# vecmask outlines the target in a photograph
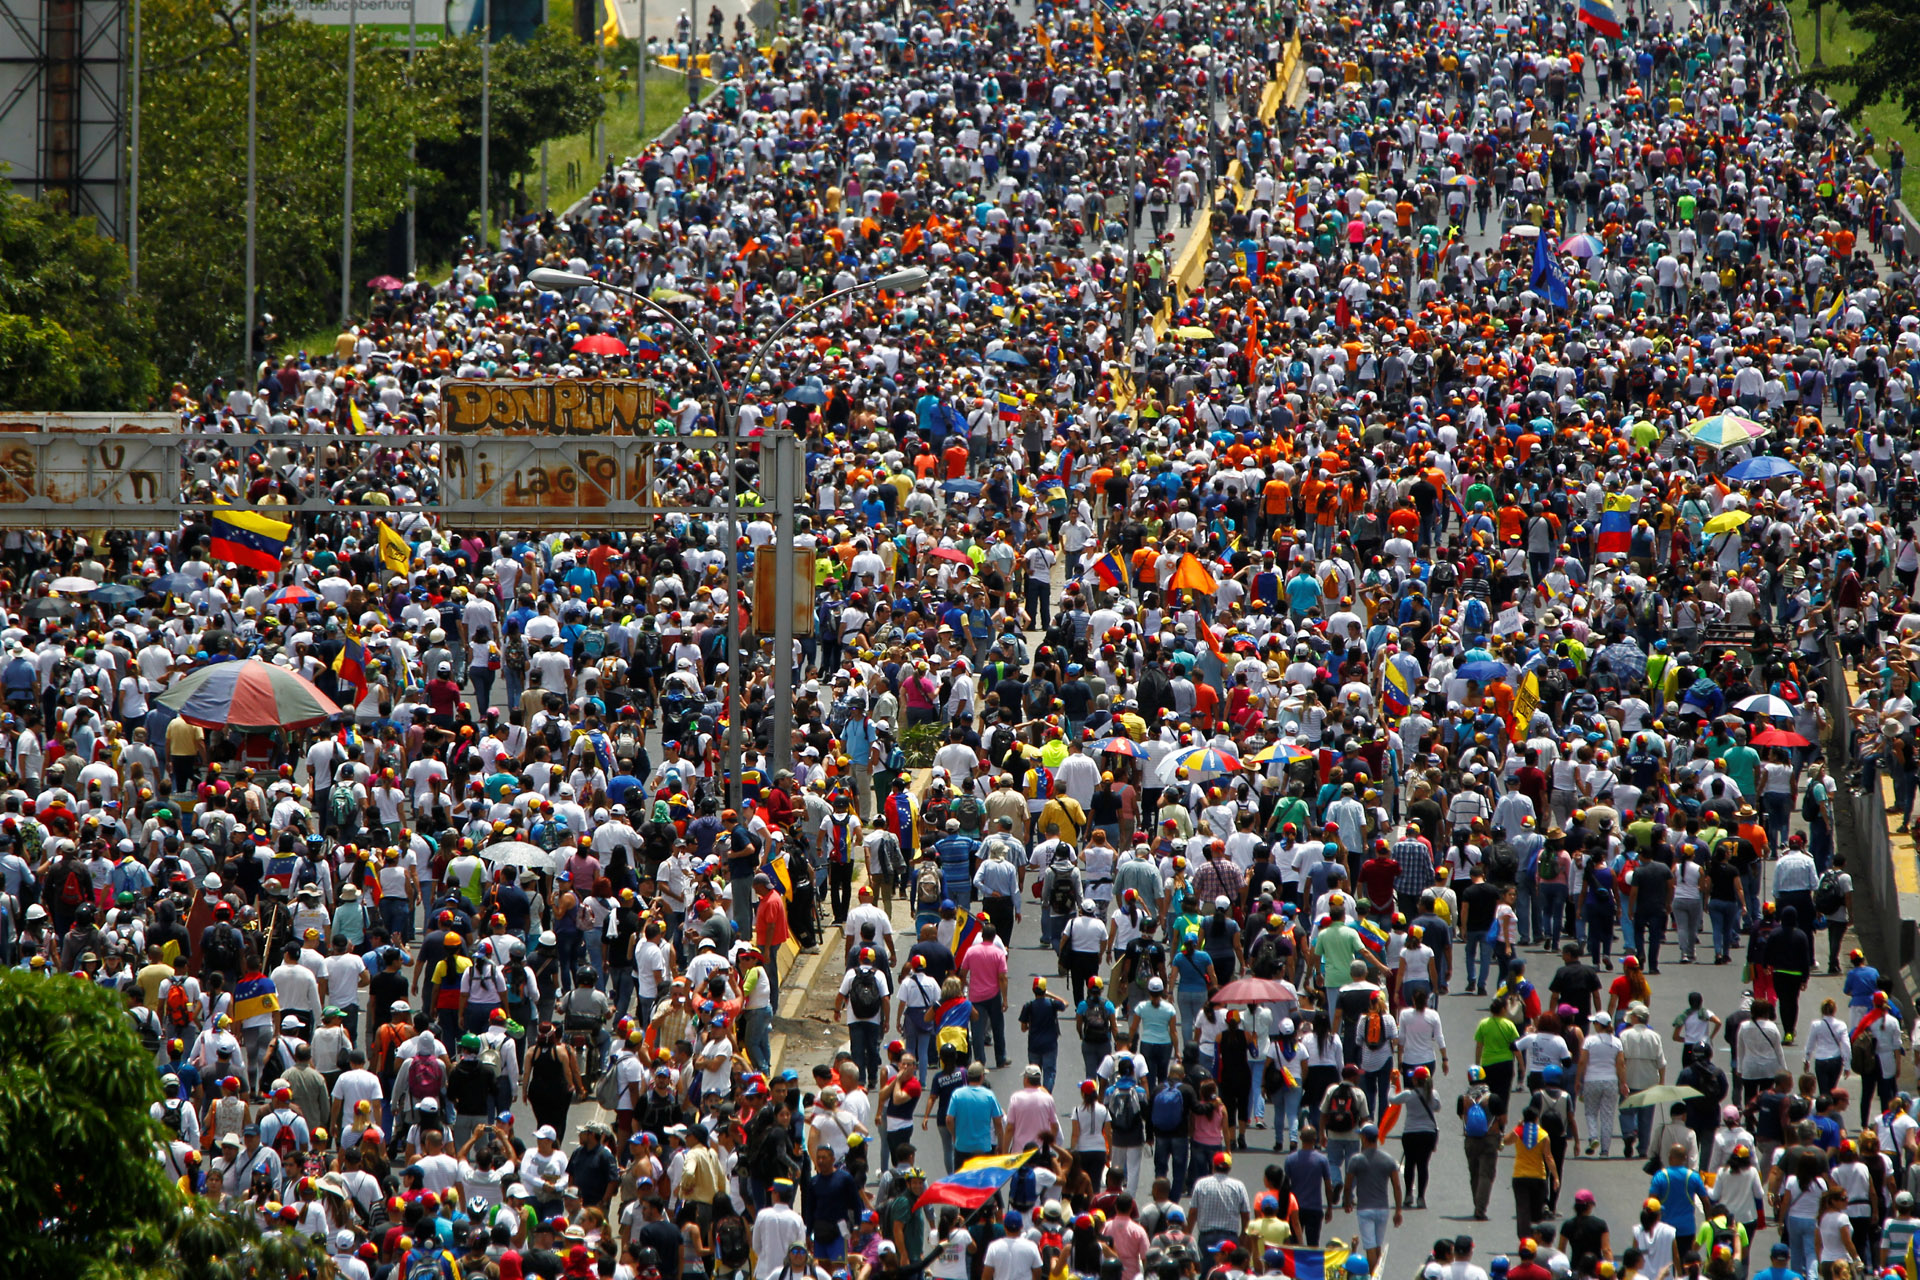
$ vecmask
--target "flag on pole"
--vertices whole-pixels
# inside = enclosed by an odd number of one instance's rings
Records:
[[[413,554],[412,547],[403,536],[383,521],[376,521],[380,558],[389,571],[403,575],[410,571]]]
[[[1189,590],[1210,596],[1218,590],[1218,583],[1214,576],[1198,558],[1189,552],[1183,555],[1181,561],[1170,576],[1167,586],[1168,591]]]
[[[1577,19],[1607,38],[1618,39],[1622,33],[1622,28],[1610,0],[1581,0]]]
[[[1529,672],[1520,683],[1511,706],[1510,740],[1516,744],[1524,742],[1531,719],[1540,702],[1539,681],[1537,672]]]
[[[629,344],[630,353],[636,361],[658,361],[662,355],[662,350],[659,344],[644,334],[636,334]]]
[[[1534,257],[1530,285],[1536,289],[1545,288],[1550,305],[1558,309],[1564,309],[1569,305],[1564,273],[1554,258],[1548,246],[1551,237],[1543,227],[1540,234],[1535,237]]]
[[[292,532],[292,524],[249,511],[222,509],[212,513],[211,551],[214,555],[238,565],[267,573],[276,572],[282,567],[281,559]]]
[[[358,640],[348,638],[332,662],[332,669],[339,680],[355,689],[356,693],[354,700],[356,706],[367,697],[369,686],[366,669],[366,656],[364,648]]]
[[[998,414],[1001,421],[1011,423],[1020,423],[1022,416],[1022,405],[1019,395],[1009,392],[997,392]]]
[[[1125,559],[1114,552],[1108,552],[1091,566],[1091,572],[1105,587],[1125,589],[1130,588],[1130,576]]]
[[[1636,502],[1630,496],[1621,494],[1607,494],[1601,515],[1595,549],[1595,555],[1625,555],[1631,550],[1632,516]]]
[[[1013,1179],[1015,1169],[988,1165],[981,1167],[970,1167],[929,1184],[914,1204],[915,1211],[931,1205],[949,1205],[968,1211],[980,1208]]]
[[[1823,327],[1831,328],[1837,324],[1845,309],[1847,302],[1847,291],[1844,285],[1836,284],[1835,295],[1832,304],[1825,312],[1822,317]]]

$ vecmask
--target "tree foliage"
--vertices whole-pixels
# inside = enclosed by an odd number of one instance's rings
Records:
[[[0,406],[47,411],[100,411],[144,408],[157,388],[158,374],[151,359],[155,327],[149,309],[128,299],[128,270],[123,247],[99,235],[91,221],[9,192],[0,194]]]
[[[162,1096],[151,1054],[142,1051],[118,994],[91,984],[10,971],[0,975],[0,1151],[7,1152],[7,1176],[0,1178],[0,1212],[12,1227],[0,1236],[0,1272],[11,1275],[56,1275],[72,1269],[76,1259],[118,1252],[174,1213],[179,1199],[152,1155],[159,1128],[148,1108]]]
[[[1830,65],[1808,74],[1811,81],[1828,92],[1847,90],[1839,97],[1848,116],[1856,116],[1861,110],[1887,100],[1897,104],[1910,122],[1920,127],[1920,7],[1907,0],[1837,0],[1836,7],[1845,12],[1853,29],[1871,38],[1866,51],[1845,65]]]
[[[6,1152],[7,1175],[0,1178],[0,1210],[12,1227],[0,1236],[0,1274],[19,1276],[73,1275],[78,1280],[257,1280],[317,1274],[318,1255],[310,1240],[285,1234],[263,1235],[252,1216],[222,1212],[214,1201],[183,1195],[154,1158],[155,1145],[166,1135],[148,1110],[162,1096],[151,1054],[140,1046],[119,994],[89,983],[0,971],[0,1151]]]
[[[195,379],[232,369],[243,344],[245,241],[247,24],[244,0],[146,0],[142,155],[141,284],[163,323],[159,362],[171,374]],[[337,322],[345,154],[347,29],[294,21],[279,0],[261,0],[258,47],[257,308],[273,314],[280,332],[309,332]],[[417,189],[417,251],[420,262],[443,261],[478,224],[480,53],[477,36],[421,45],[410,74],[404,50],[362,31],[356,55],[353,297],[361,299],[363,279],[388,270],[387,235],[405,213],[410,178]],[[603,106],[591,71],[592,53],[550,29],[528,44],[496,43],[492,59],[492,186],[504,195],[513,172],[527,167],[541,140],[589,128]]]
[[[197,378],[232,369],[242,347],[245,271],[247,36],[245,4],[226,0],[146,0],[144,50],[147,65],[142,116],[141,286],[164,322],[160,360],[169,373]],[[257,304],[285,331],[310,331],[337,320],[344,177],[347,30],[302,23],[263,4],[258,39]],[[411,135],[450,132],[455,126],[405,83],[403,56],[362,35],[356,59],[354,226],[359,241],[379,238],[405,207]]]
[[[496,209],[508,198],[513,176],[532,170],[540,143],[594,128],[606,104],[595,75],[592,50],[549,24],[532,41],[495,43],[491,58],[489,187]],[[423,91],[454,114],[459,124],[455,134],[422,142],[417,156],[431,186],[420,191],[416,221],[418,244],[448,256],[464,236],[477,234],[476,210],[480,177],[481,51],[476,40],[444,42],[421,54],[415,70]]]

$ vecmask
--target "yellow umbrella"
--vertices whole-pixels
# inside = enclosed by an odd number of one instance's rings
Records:
[[[1174,336],[1181,339],[1200,340],[1209,340],[1215,337],[1214,331],[1202,326],[1192,325],[1186,325],[1175,328],[1172,332]]]
[[[1721,513],[1704,524],[1704,531],[1709,534],[1718,534],[1734,530],[1752,518],[1751,513],[1743,509],[1734,509]]]

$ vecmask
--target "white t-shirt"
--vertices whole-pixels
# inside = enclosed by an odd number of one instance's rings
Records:
[[[1044,1264],[1038,1245],[1022,1236],[1003,1236],[987,1245],[983,1258],[984,1265],[993,1269],[996,1280],[1025,1280]]]
[[[968,1252],[973,1242],[969,1231],[964,1228],[957,1228],[942,1239],[942,1252],[928,1267],[928,1275],[936,1280],[968,1280]]]
[[[879,1024],[886,1009],[884,1001],[891,991],[888,973],[876,966],[857,966],[847,972],[839,989],[840,995],[847,998],[846,1010],[849,1021],[871,1024]],[[857,1016],[854,1012],[851,1000],[851,993],[856,977],[863,971],[870,972],[874,977],[882,1003],[879,1011],[870,1016]]]

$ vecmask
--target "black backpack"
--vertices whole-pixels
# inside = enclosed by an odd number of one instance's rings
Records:
[[[1829,914],[1845,906],[1846,895],[1841,889],[1839,883],[1839,873],[1830,867],[1820,877],[1813,895],[1815,910],[1823,914]]]
[[[868,1018],[878,1016],[882,1007],[883,997],[876,971],[870,966],[862,966],[857,969],[849,990],[849,1006],[855,1017]]]
[[[1249,968],[1253,977],[1264,979],[1272,978],[1279,972],[1280,962],[1279,934],[1269,930],[1256,943],[1249,961]]]
[[[1516,884],[1519,867],[1518,856],[1509,840],[1502,838],[1496,840],[1488,849],[1485,860],[1485,876],[1488,882],[1500,885]]]
[[[205,960],[208,968],[223,972],[236,971],[242,959],[242,944],[238,930],[229,923],[222,922],[216,925],[213,934],[207,942]]]
[[[1056,857],[1051,868],[1054,873],[1054,879],[1048,902],[1048,910],[1056,916],[1072,915],[1077,907],[1074,884],[1071,875],[1074,866],[1069,858]]]
[[[724,1267],[731,1270],[738,1270],[746,1266],[750,1251],[750,1241],[744,1221],[739,1216],[727,1216],[714,1224],[714,1246],[717,1257]]]
[[[1083,1043],[1096,1044],[1110,1042],[1111,1038],[1113,1018],[1105,1002],[1089,1000],[1087,1010],[1081,1015],[1083,1023],[1082,1038]]]

